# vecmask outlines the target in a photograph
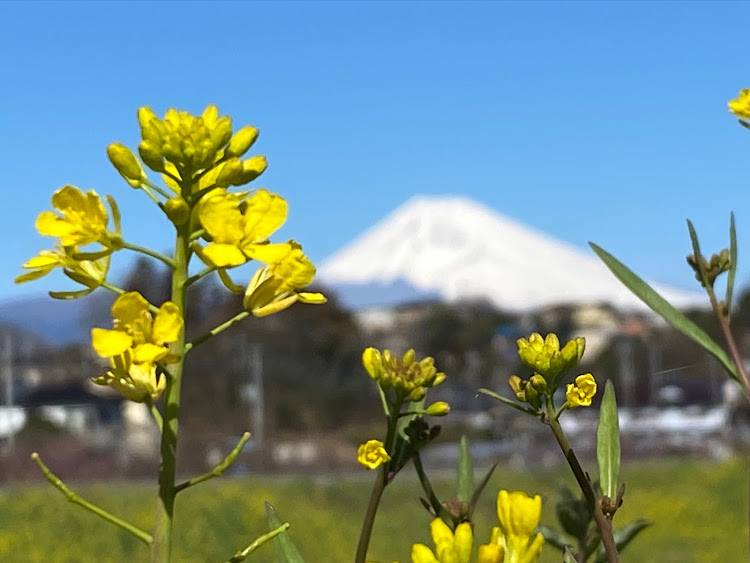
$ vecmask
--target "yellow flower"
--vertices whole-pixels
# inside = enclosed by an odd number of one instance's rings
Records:
[[[436,518],[430,523],[431,534],[435,551],[423,544],[414,544],[411,553],[412,563],[470,563],[473,545],[473,532],[470,524],[465,522],[458,525],[454,534],[441,518]]]
[[[263,261],[277,261],[278,257],[271,254],[274,250],[282,250],[277,246],[267,244],[268,237],[281,227],[287,216],[287,202],[279,196],[262,189],[243,202],[238,194],[228,194],[224,189],[219,189],[201,201],[198,212],[201,223],[213,240],[202,252],[215,267],[225,267],[241,265],[250,259],[259,259]],[[262,251],[264,258],[259,257]]]
[[[137,364],[147,364],[162,361],[168,363],[178,359],[170,355],[166,344],[178,340],[184,323],[176,304],[169,302],[162,304],[154,318],[149,311],[149,303],[137,292],[129,292],[120,296],[112,306],[112,314],[114,318],[114,330],[96,328],[92,329],[92,343],[98,354],[103,357],[113,357],[122,355],[128,352],[132,354],[132,363]]]
[[[77,260],[72,257],[76,251],[76,247],[65,248],[57,246],[55,250],[44,250],[23,264],[23,268],[30,270],[30,271],[16,278],[14,283],[22,283],[41,278],[57,267],[61,267],[69,277],[92,289],[98,287],[105,279],[109,264],[109,256],[98,260]]]
[[[285,244],[260,246],[256,255],[258,259],[268,262],[268,265],[261,267],[250,281],[244,297],[244,307],[257,317],[267,316],[287,308],[296,302],[315,304],[322,304],[328,300],[320,293],[300,292],[299,290],[310,284],[315,276],[315,267],[302,251],[301,246],[293,241]]]
[[[99,241],[104,243],[108,242],[107,229],[108,218],[106,210],[97,193],[92,190],[85,194],[75,186],[65,186],[54,193],[52,197],[52,205],[59,211],[61,216],[49,211],[42,212],[37,218],[36,227],[40,234],[48,236],[59,237],[62,245],[66,247],[71,246],[84,245]]]
[[[566,399],[568,408],[572,408],[580,406],[590,406],[597,390],[596,382],[592,374],[588,373],[579,376],[575,379],[575,383],[568,384],[566,391]]]
[[[561,350],[559,339],[554,333],[550,333],[544,338],[538,333],[533,333],[528,339],[522,338],[517,341],[519,357],[524,364],[535,372],[541,375],[554,390],[555,377],[563,371],[572,367],[580,361],[585,348],[585,339],[579,337],[567,343]]]
[[[750,89],[742,89],[737,99],[731,100],[728,104],[730,111],[742,119],[750,119]]]
[[[387,462],[391,459],[389,455],[384,448],[383,443],[378,440],[370,440],[365,443],[360,445],[358,449],[358,461],[363,465],[369,469],[374,469]]]
[[[541,498],[537,495],[532,498],[520,491],[509,492],[504,489],[498,492],[497,505],[497,512],[500,526],[493,528],[492,533],[491,544],[496,544],[502,547],[504,552],[503,563],[530,563],[538,561],[544,541],[542,533],[533,533],[538,525],[541,514]]]
[[[414,399],[419,400],[424,394],[424,390],[439,385],[445,378],[445,374],[436,370],[433,357],[426,357],[417,363],[414,350],[408,350],[402,359],[391,354],[389,350],[380,351],[371,347],[363,352],[362,358],[363,366],[371,377],[377,381],[383,389],[394,388],[398,392],[408,395],[415,393]]]
[[[110,358],[111,368],[107,373],[91,381],[101,385],[108,385],[127,399],[135,402],[156,401],[166,387],[166,376],[158,376],[155,364],[150,363],[137,364],[132,362],[132,355],[129,350],[122,354]]]

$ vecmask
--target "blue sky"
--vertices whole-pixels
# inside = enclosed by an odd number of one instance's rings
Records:
[[[262,131],[254,150],[267,155],[270,167],[259,182],[290,201],[290,216],[278,239],[297,238],[315,262],[321,260],[415,194],[464,194],[496,210],[581,247],[592,239],[645,276],[686,288],[694,287],[684,257],[691,250],[684,219],[691,218],[702,236],[704,249],[713,252],[727,245],[729,212],[737,214],[741,261],[750,249],[750,136],[727,111],[725,103],[750,82],[746,52],[750,3],[688,2],[424,2],[128,3],[0,2],[0,66],[3,76],[0,98],[1,223],[4,228],[4,257],[0,280],[0,300],[72,287],[58,274],[21,287],[12,284],[23,262],[53,242],[34,233],[35,215],[48,208],[51,192],[67,183],[115,195],[121,206],[127,239],[166,250],[171,246],[171,231],[143,194],[129,188],[106,161],[105,146],[115,140],[137,147],[136,108],[147,104],[159,113],[172,106],[197,113],[213,102],[240,127],[252,123]],[[114,277],[126,270],[131,257],[115,255]],[[750,280],[750,259],[740,263],[740,280]]]

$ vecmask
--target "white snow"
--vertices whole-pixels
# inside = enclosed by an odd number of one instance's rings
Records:
[[[447,301],[485,298],[502,309],[519,312],[563,303],[606,302],[620,309],[645,310],[645,306],[623,286],[595,255],[528,227],[468,198],[457,196],[414,196],[381,221],[325,260],[319,269],[319,281],[331,287],[390,283],[404,281],[420,290],[437,292]],[[651,284],[663,297],[677,307],[704,306],[706,299],[703,295],[657,284]]]

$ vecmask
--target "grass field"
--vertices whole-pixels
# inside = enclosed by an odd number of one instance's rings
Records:
[[[284,520],[293,523],[290,532],[308,563],[346,563],[352,561],[360,523],[369,492],[371,473],[360,477],[315,479],[311,478],[249,478],[211,481],[183,493],[178,499],[174,562],[224,562],[232,553],[265,531],[264,500],[270,500]],[[730,563],[748,561],[747,541],[748,469],[746,462],[736,459],[721,463],[698,462],[681,460],[626,464],[622,474],[627,487],[624,505],[614,523],[645,516],[656,524],[642,533],[626,551],[621,561],[643,563]],[[147,549],[135,539],[69,502],[49,485],[14,487],[0,492],[0,561],[65,563],[148,561]],[[388,488],[376,523],[370,552],[372,560],[409,562],[410,543],[428,540],[428,515],[417,500],[414,479],[408,475]],[[526,474],[497,470],[478,511],[477,535],[486,539],[490,526],[495,523],[494,500],[498,488],[519,489],[543,495],[543,523],[555,525],[554,506],[558,486],[569,481],[563,468]],[[148,530],[151,525],[154,487],[143,485],[75,485],[71,486],[86,498]],[[258,550],[248,561],[275,562],[271,545]],[[447,497],[452,493],[453,483],[446,479],[435,479],[438,496]],[[542,562],[561,561],[558,551],[546,546]]]

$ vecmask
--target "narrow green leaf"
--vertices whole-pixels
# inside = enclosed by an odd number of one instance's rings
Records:
[[[277,558],[280,563],[304,563],[304,560],[291,539],[290,534],[286,531],[275,536],[272,540],[276,550]],[[269,532],[277,529],[284,524],[270,503],[265,502]]]
[[[458,467],[457,494],[458,500],[468,502],[474,490],[474,484],[473,465],[468,442],[464,434],[460,441],[460,447]]]
[[[702,255],[696,230],[690,220],[687,220],[688,229],[691,240],[694,256],[696,260],[696,264],[699,270],[698,274],[702,282],[703,286],[708,288],[710,285],[708,281],[707,273],[701,260]]]
[[[563,563],[578,563],[574,556],[573,555],[572,550],[568,547],[566,546],[563,552]]]
[[[497,466],[499,462],[495,462],[489,469],[483,478],[473,492],[469,503],[470,509],[469,516],[471,516],[475,507],[478,503],[478,500],[482,492],[488,483],[490,478]]]
[[[48,291],[50,297],[60,300],[72,300],[84,297],[91,293],[94,289],[86,289],[78,291]]]
[[[735,222],[734,213],[732,212],[730,216],[730,268],[728,271],[728,275],[726,289],[726,294],[725,301],[727,310],[731,315],[731,309],[735,279],[737,268],[737,246]]]
[[[610,254],[595,244],[589,243],[593,250],[605,264],[622,283],[648,306],[658,314],[662,316],[669,324],[690,338],[716,357],[733,379],[740,381],[736,368],[721,347],[713,341],[709,335],[663,298],[644,281]]]
[[[603,397],[600,408],[600,415],[597,430],[597,457],[599,469],[599,477],[601,489],[603,494],[614,500],[617,495],[620,461],[619,423],[614,388],[610,380],[607,380]]]
[[[545,542],[559,550],[562,551],[573,544],[572,540],[562,532],[558,530],[542,524],[537,530],[543,535]]]

